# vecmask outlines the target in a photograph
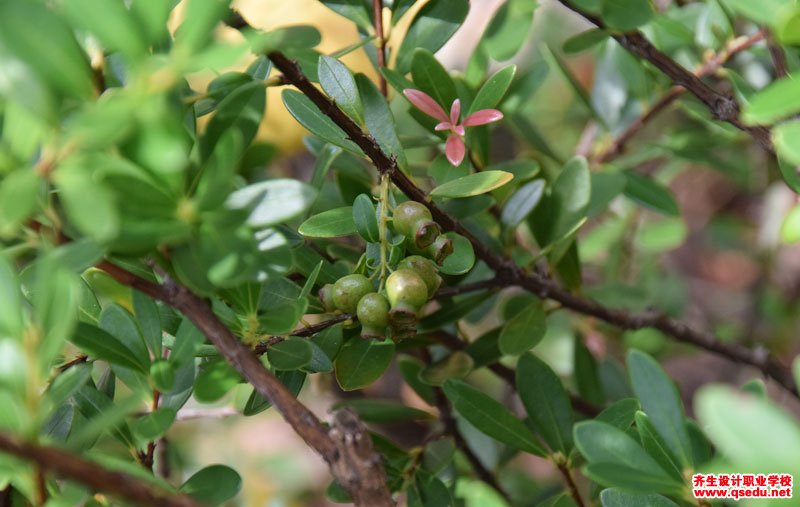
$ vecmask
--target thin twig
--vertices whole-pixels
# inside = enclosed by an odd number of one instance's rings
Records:
[[[32,461],[42,470],[51,472],[66,479],[74,480],[95,490],[117,496],[141,505],[157,507],[200,507],[199,503],[187,496],[166,491],[127,473],[108,470],[90,461],[53,447],[41,446],[19,440],[6,433],[0,433],[0,452],[9,454]]]
[[[382,0],[372,0],[375,35],[376,37],[375,42],[377,53],[379,84],[381,93],[384,97],[388,95],[388,89],[386,80],[380,70],[386,67],[386,42],[383,24],[383,17]]]
[[[699,77],[686,69],[669,56],[658,50],[639,30],[625,33],[613,33],[612,37],[625,49],[635,56],[649,62],[672,80],[675,85],[683,86],[709,109],[713,118],[726,122],[747,133],[754,139],[767,151],[771,153],[773,149],[769,129],[762,126],[753,127],[744,125],[739,118],[740,107],[737,101],[733,97],[721,94],[702,81]],[[597,26],[599,28],[607,28],[602,20],[578,7],[572,0],[557,0],[563,5]]]
[[[669,91],[644,112],[644,114],[636,119],[599,154],[593,157],[593,163],[606,163],[622,153],[627,143],[648,123],[658,114],[678,99],[687,90],[682,86],[673,86]],[[765,34],[762,30],[750,36],[737,38],[733,40],[721,51],[710,58],[695,70],[693,74],[700,78],[713,74],[718,70],[736,54],[749,48],[764,39]]]
[[[353,434],[343,439],[329,432],[322,422],[283,385],[278,378],[263,366],[254,352],[240,341],[215,315],[207,301],[165,275],[163,285],[151,282],[107,261],[103,261],[97,265],[120,283],[138,290],[179,310],[202,332],[228,362],[249,382],[260,395],[271,402],[300,437],[327,462],[333,475],[351,496],[355,504],[362,507],[389,507],[394,506],[387,484],[380,456],[374,452],[368,434]]]
[[[767,37],[767,46],[772,61],[776,77],[780,78],[788,76],[788,67],[785,53],[776,40],[775,40],[774,35],[770,33]]]
[[[563,463],[559,463],[557,467],[563,478],[566,484],[571,495],[578,507],[585,507],[585,503],[582,498],[579,490],[575,482],[570,469]]]
[[[331,118],[364,153],[370,159],[381,174],[388,174],[396,186],[411,199],[424,204],[430,211],[435,221],[445,230],[456,232],[470,241],[476,256],[494,270],[497,277],[509,285],[517,285],[542,298],[548,298],[575,312],[600,319],[623,329],[634,330],[645,328],[655,328],[678,341],[690,344],[717,354],[739,363],[756,367],[797,397],[798,393],[791,371],[765,350],[751,350],[736,344],[723,343],[712,333],[693,329],[687,325],[660,312],[633,313],[606,307],[594,300],[575,295],[562,288],[550,279],[536,272],[527,272],[508,258],[492,250],[490,246],[476,238],[467,228],[428,199],[424,191],[417,187],[406,174],[400,171],[394,159],[386,155],[374,139],[366,133],[308,80],[297,64],[279,52],[271,52],[268,56],[277,68],[282,71],[287,80],[302,92],[326,115]]]
[[[307,337],[312,336],[336,324],[350,320],[354,320],[356,317],[350,314],[340,314],[319,323],[301,328],[290,333],[288,336]],[[267,352],[268,348],[285,340],[285,336],[271,336],[270,338],[259,343],[253,349],[256,354],[261,355]]]

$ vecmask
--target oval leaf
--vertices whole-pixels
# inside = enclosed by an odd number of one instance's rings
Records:
[[[295,337],[290,337],[270,347],[267,351],[267,355],[272,366],[277,370],[296,370],[304,367],[311,362],[313,353],[311,344],[307,341],[301,338]]]
[[[181,492],[189,495],[208,506],[218,506],[237,495],[241,489],[242,481],[238,473],[231,468],[224,465],[217,464],[206,467],[197,472],[180,487]]]
[[[380,341],[376,340],[367,340],[356,337],[348,341],[342,348],[336,360],[336,379],[342,389],[346,391],[350,391],[368,386],[381,376],[388,367],[394,355],[395,345],[391,340]]]
[[[430,192],[430,195],[434,197],[447,197],[451,198],[466,197],[478,195],[491,191],[504,185],[513,179],[513,174],[503,171],[493,170],[476,173],[453,180],[437,187]]]
[[[326,211],[313,216],[308,219],[299,226],[298,232],[303,235],[309,237],[325,238],[345,236],[357,233],[356,225],[353,218],[353,207],[347,206]]]

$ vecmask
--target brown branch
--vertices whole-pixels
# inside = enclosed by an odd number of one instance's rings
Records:
[[[750,135],[768,152],[773,151],[769,128],[759,126],[753,127],[744,125],[739,118],[740,107],[735,98],[721,94],[702,81],[698,76],[690,72],[670,57],[656,48],[639,30],[626,33],[613,33],[612,37],[624,48],[637,57],[647,61],[671,79],[674,84],[685,88],[708,108],[714,118],[728,123]],[[597,26],[599,28],[607,28],[602,20],[584,11],[570,0],[557,0],[563,5]]]
[[[143,505],[158,507],[200,507],[200,504],[188,496],[171,493],[126,473],[108,470],[94,463],[54,447],[39,446],[19,440],[5,433],[0,433],[0,452],[6,453],[34,462],[39,469],[49,471],[66,479],[74,480],[95,490],[116,496]]]
[[[143,457],[142,464],[147,468],[152,471],[155,458],[156,442],[155,440],[150,440],[152,441],[148,442],[146,451]],[[153,393],[153,399],[151,409],[152,412],[157,411],[161,395],[160,391],[154,388]]]
[[[270,372],[262,365],[255,353],[235,337],[232,333],[214,314],[208,302],[193,293],[185,287],[168,278],[161,285],[144,279],[104,260],[99,266],[120,283],[136,289],[175,308],[188,317],[219,351],[224,358],[250,383],[259,394],[274,405],[299,436],[327,462],[335,478],[348,492],[357,506],[381,507],[394,505],[386,481],[379,455],[375,453],[368,441],[368,435],[352,435],[347,440],[336,439],[313,413],[293,396],[291,392]]]
[[[563,478],[568,488],[570,494],[574,500],[578,507],[585,507],[585,503],[582,498],[576,483],[575,482],[570,469],[563,463],[558,463],[557,467]]]
[[[316,324],[304,327],[289,333],[289,336],[306,337],[312,336],[321,331],[339,323],[356,319],[355,315],[347,314],[341,314]],[[257,344],[253,350],[258,356],[266,353],[268,348],[285,340],[285,336],[271,336],[270,338]]]
[[[780,78],[788,76],[788,67],[785,53],[771,33],[767,37],[767,46],[773,65],[776,77]]]
[[[371,160],[379,172],[390,176],[393,183],[409,198],[425,205],[442,228],[462,235],[471,243],[477,257],[495,271],[496,277],[509,285],[518,285],[543,299],[548,298],[575,312],[594,317],[624,329],[631,330],[646,328],[657,329],[681,342],[687,343],[720,355],[736,362],[755,367],[796,396],[798,392],[791,372],[765,350],[753,350],[734,344],[722,343],[712,333],[696,330],[677,320],[657,312],[630,313],[625,311],[606,307],[594,300],[577,296],[563,289],[550,279],[535,272],[528,272],[518,266],[510,259],[493,251],[488,245],[478,239],[458,221],[442,210],[399,169],[394,159],[387,156],[372,137],[366,133],[308,80],[297,64],[278,52],[271,52],[268,56],[291,84],[298,88],[325,114],[330,117]]]
[[[386,66],[386,42],[383,24],[383,17],[382,0],[373,0],[372,3],[373,8],[374,26],[376,39],[375,39],[377,54],[379,83],[382,96],[388,96],[388,89],[386,80],[380,70]]]
[[[599,154],[593,158],[593,162],[602,164],[608,162],[623,152],[626,145],[643,127],[659,113],[664,110],[687,91],[683,86],[674,86],[641,116],[636,119],[618,136],[614,139],[612,143]],[[751,47],[765,38],[765,34],[762,30],[750,36],[736,38],[729,43],[726,48],[713,56],[695,70],[694,75],[700,78],[713,74],[718,70],[736,54]]]

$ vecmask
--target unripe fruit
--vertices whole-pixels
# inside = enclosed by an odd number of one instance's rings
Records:
[[[453,248],[452,241],[444,235],[440,235],[436,239],[433,244],[426,248],[425,253],[439,265],[441,265],[447,257],[453,253]]]
[[[432,221],[432,217],[430,211],[423,205],[414,201],[407,201],[399,205],[394,209],[393,216],[393,222],[395,230],[413,241],[414,245],[419,249],[423,249],[432,244],[441,231],[438,225]]]
[[[362,297],[357,306],[357,316],[362,327],[361,334],[362,338],[385,338],[385,332],[389,322],[389,313],[390,307],[388,301],[383,295],[373,292]]]
[[[398,263],[398,269],[410,269],[416,272],[425,283],[428,290],[428,298],[430,299],[439,288],[442,282],[442,278],[438,274],[438,270],[435,265],[430,259],[417,255],[413,255],[405,258]]]
[[[321,303],[323,307],[326,312],[331,312],[336,309],[336,305],[334,301],[333,296],[334,284],[326,284],[319,290],[318,295]]]
[[[398,269],[389,276],[386,281],[386,292],[391,306],[390,319],[394,322],[400,322],[415,321],[418,310],[423,306],[428,299],[428,288],[424,281],[415,271],[408,269]]]
[[[374,291],[372,284],[366,276],[359,274],[351,274],[341,278],[333,285],[333,301],[336,307],[343,312],[351,314],[356,313],[358,303],[363,296]]]

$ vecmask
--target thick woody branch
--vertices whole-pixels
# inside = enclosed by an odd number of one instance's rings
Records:
[[[708,108],[714,118],[728,123],[745,132],[755,139],[765,150],[772,152],[772,144],[769,129],[761,126],[755,127],[746,126],[739,119],[740,108],[738,102],[732,97],[721,94],[702,81],[699,77],[686,69],[670,57],[656,48],[639,30],[626,33],[615,33],[611,35],[621,46],[640,59],[646,60],[672,80],[675,85],[683,87],[693,95]],[[558,0],[561,4],[580,15],[600,28],[605,28],[603,21],[599,18],[583,11],[570,0]]]
[[[4,433],[0,433],[0,451],[35,463],[39,469],[53,473],[60,477],[78,482],[96,491],[106,493],[137,504],[158,507],[200,507],[200,503],[185,495],[174,494],[126,473],[108,470],[92,462],[56,448],[36,445],[19,440]]]
[[[672,104],[686,92],[686,87],[675,85],[642,115],[636,119],[603,151],[592,160],[598,163],[605,163],[622,153],[627,143],[648,123],[662,111]],[[736,54],[751,47],[765,38],[765,34],[762,30],[750,36],[737,38],[732,41],[721,51],[710,58],[695,70],[694,75],[700,78],[710,75],[716,72]]]
[[[216,316],[207,302],[171,279],[159,284],[143,279],[107,261],[98,266],[119,282],[145,293],[173,307],[188,317],[219,351],[224,358],[248,381],[261,396],[271,401],[299,436],[327,462],[334,476],[348,492],[357,506],[370,507],[394,506],[387,484],[379,455],[372,449],[368,433],[352,433],[353,428],[361,430],[363,426],[348,424],[348,432],[335,428],[328,430],[308,408],[296,399],[288,389],[270,372],[263,366],[254,352],[235,337],[232,333]]]
[[[372,161],[379,173],[389,175],[392,181],[407,197],[428,207],[434,219],[446,230],[456,232],[470,241],[477,257],[495,271],[497,279],[508,285],[517,285],[542,298],[548,298],[575,312],[600,319],[623,329],[632,330],[644,328],[655,328],[681,342],[688,343],[739,363],[755,367],[798,397],[798,393],[791,372],[765,350],[751,350],[740,345],[724,343],[718,340],[712,333],[696,330],[677,320],[658,312],[633,313],[606,307],[594,300],[577,296],[562,288],[550,279],[534,272],[528,272],[515,264],[512,260],[491,250],[488,245],[480,241],[458,221],[431,202],[425,192],[415,185],[408,176],[399,169],[394,159],[387,156],[372,137],[363,130],[310,82],[295,63],[279,52],[271,52],[268,56],[283,74],[287,82],[292,84],[308,97],[322,112],[331,118]],[[694,76],[687,72],[692,77],[686,83],[700,82],[703,87],[708,88]],[[679,66],[675,72],[686,72]]]

